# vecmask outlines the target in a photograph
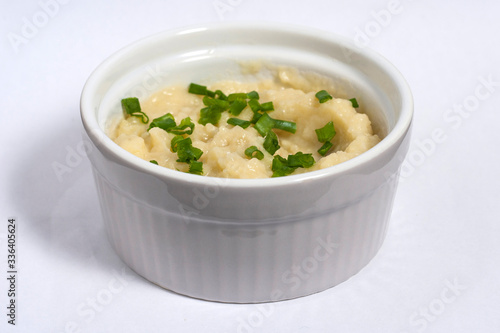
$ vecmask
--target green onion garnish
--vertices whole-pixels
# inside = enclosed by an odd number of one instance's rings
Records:
[[[317,135],[318,141],[323,143],[332,140],[336,133],[334,126],[332,121],[329,121],[323,128],[317,129],[315,131]]]
[[[237,118],[229,118],[227,121],[228,124],[235,126],[239,126],[245,129],[251,125],[251,122],[249,121],[244,120]]]
[[[187,118],[182,119],[179,125],[169,131],[169,132],[177,135],[184,134],[190,135],[193,133],[195,125],[191,120],[190,117],[185,117]],[[184,129],[189,128],[190,128],[190,130],[186,130]],[[186,131],[182,132],[184,130]]]
[[[255,123],[255,128],[263,137],[268,133],[270,129],[274,128],[287,131],[292,133],[296,133],[296,123],[288,121],[280,120],[271,118],[267,113],[261,114],[259,113],[258,119]],[[254,114],[254,120],[256,117]]]
[[[296,131],[296,123],[289,121],[274,119],[273,120],[274,124],[274,128],[286,131],[291,133],[295,133]]]
[[[279,177],[288,175],[294,172],[298,167],[308,168],[314,165],[315,163],[314,159],[311,154],[305,154],[301,152],[297,152],[296,154],[288,156],[288,160],[278,155],[274,156],[272,164],[272,169],[273,173],[272,177]]]
[[[261,104],[259,103],[257,99],[250,99],[248,102],[248,104],[254,113],[261,111],[265,112],[274,110],[274,106],[272,101]]]
[[[280,148],[278,137],[273,129],[283,130],[292,133],[296,133],[297,127],[296,123],[289,121],[270,118],[267,112],[275,110],[272,100],[261,104],[259,100],[260,96],[255,90],[248,93],[233,93],[226,96],[221,90],[211,91],[205,86],[191,83],[188,90],[192,94],[204,95],[203,102],[206,107],[201,109],[199,123],[205,125],[209,123],[217,126],[223,111],[228,111],[230,115],[237,116],[248,106],[253,111],[253,118],[249,121],[234,117],[230,117],[226,122],[231,125],[247,128],[253,123],[255,128],[264,138],[263,148],[273,156]],[[178,162],[185,162],[189,164],[189,173],[202,174],[202,163],[197,161],[203,153],[200,149],[192,146],[191,138],[185,138],[181,135],[193,133],[189,118],[184,119],[177,127],[172,115],[171,119],[163,119],[167,126],[173,134],[182,134],[173,138],[171,142],[171,150],[178,153]],[[278,155],[274,157],[272,164],[273,177],[283,176],[291,174],[299,167],[308,168],[314,165],[315,161],[312,155],[299,152],[290,156],[286,159]],[[317,153],[323,156],[333,147],[332,140],[336,133],[333,123],[331,120],[323,127],[315,130],[319,142],[324,143]],[[264,154],[255,145],[245,149],[245,155],[250,158],[264,159]],[[321,104],[334,98],[326,90],[322,90],[314,94]],[[354,97],[351,101],[353,107],[359,107]],[[191,129],[182,133],[187,127]],[[151,127],[155,127],[152,122]]]
[[[192,146],[192,141],[190,137],[185,138],[181,135],[176,135],[171,141],[171,148],[172,152],[176,152],[178,156],[177,162],[184,162],[189,164],[189,173],[200,174],[200,176],[203,172],[202,167],[202,162],[196,162],[204,152],[200,149]]]
[[[325,156],[329,150],[333,147],[333,144],[329,141],[328,141],[324,143],[320,149],[318,149],[318,153],[323,156]]]
[[[322,90],[318,92],[315,95],[319,102],[320,103],[324,103],[333,98],[326,90]]]
[[[294,172],[296,168],[288,166],[288,160],[284,158],[279,155],[275,155],[273,159],[272,164],[272,168],[273,173],[272,177],[279,177],[288,175]]]
[[[206,86],[200,85],[193,83],[192,82],[189,86],[188,91],[190,93],[200,95],[205,95],[211,97],[215,97],[215,92],[208,90]]]
[[[178,157],[177,162],[184,162],[189,164],[189,173],[202,174],[202,162],[195,163],[201,156],[203,154],[202,150],[192,146],[192,141],[190,137],[185,138],[180,135],[176,135],[171,141],[171,147],[172,151],[177,153]]]
[[[201,95],[207,95],[207,87],[202,85],[194,84],[196,83],[191,83],[189,86],[188,91],[189,93]]]
[[[261,110],[261,105],[258,101],[257,99],[251,99],[248,101],[248,105],[254,113],[255,113]]]
[[[173,152],[177,152],[177,143],[182,140],[184,140],[184,137],[181,135],[176,135],[171,141],[171,151]]]
[[[203,153],[204,152],[200,149],[192,146],[192,141],[190,137],[184,138],[176,141],[175,146],[176,151],[178,156],[177,162],[184,162],[188,163],[191,161],[196,161],[200,158]]]
[[[330,142],[336,134],[334,127],[333,121],[329,121],[324,127],[315,130],[315,131],[317,135],[318,141],[324,143],[320,149],[318,149],[318,153],[323,156],[325,156],[328,151],[332,148],[333,144]]]
[[[354,108],[358,108],[359,106],[358,102],[357,102],[356,98],[351,98],[353,99],[348,99],[351,101],[352,105]]]
[[[230,102],[232,102],[238,100],[246,100],[248,97],[249,96],[245,93],[232,93],[227,96],[227,100]]]
[[[266,113],[263,113],[255,124],[255,129],[263,136],[265,136],[274,126],[274,122],[272,118]]]
[[[255,146],[250,146],[244,152],[246,156],[250,158],[250,159],[255,157],[256,158],[259,160],[261,160],[264,158],[264,154]]]
[[[229,109],[229,113],[235,116],[237,116],[244,110],[247,105],[247,104],[246,100],[242,100],[238,99],[232,102]]]
[[[148,129],[148,131],[154,127],[158,127],[166,131],[167,131],[177,126],[174,118],[172,114],[168,113],[158,118],[155,118],[151,123]]]
[[[189,164],[189,168],[188,172],[192,174],[201,175],[203,175],[203,163],[199,161],[190,161]]]
[[[274,106],[272,101],[268,102],[266,102],[261,104],[260,107],[261,107],[261,111],[265,111],[265,112],[269,111],[273,111],[274,110]]]
[[[212,105],[201,109],[200,112],[200,118],[197,122],[205,126],[208,122],[214,125],[217,125],[221,117],[221,108]]]
[[[158,165],[158,162],[155,160],[150,160],[150,163],[157,165]]]
[[[264,149],[272,155],[280,148],[279,142],[276,134],[271,130],[269,130],[265,138],[263,145]]]
[[[204,105],[209,106],[213,106],[221,109],[221,111],[224,111],[229,108],[229,102],[225,100],[220,99],[210,98],[209,96],[205,96],[203,99],[203,101]]]
[[[227,96],[220,90],[216,90],[215,93],[215,95],[218,99],[223,100],[227,100]]]
[[[251,99],[255,99],[258,100],[260,98],[258,93],[256,91],[252,91],[248,93],[247,94],[247,98]]]
[[[177,126],[174,118],[172,114],[168,113],[158,118],[155,118],[151,123],[148,129],[148,131],[154,127],[158,127],[168,132],[168,133],[172,133],[177,135],[188,134],[188,135],[192,134],[195,126],[195,124],[191,121],[190,117],[187,117],[182,120],[178,126]]]
[[[250,120],[252,124],[255,124],[260,118],[263,114],[263,113],[258,112],[254,112],[254,114],[251,120]]]
[[[296,154],[288,156],[288,164],[290,167],[294,167],[296,168],[300,167],[304,168],[308,168],[314,165],[315,161],[312,155],[313,154],[305,154],[301,152],[297,152]]]
[[[143,112],[142,112],[138,98],[134,97],[129,97],[131,98],[126,98],[121,100],[122,110],[123,108],[124,113],[130,116],[139,117],[141,118],[141,122],[145,124],[149,123],[149,117]]]

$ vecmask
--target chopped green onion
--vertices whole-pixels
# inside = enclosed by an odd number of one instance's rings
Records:
[[[184,137],[181,135],[176,135],[171,141],[171,151],[173,152],[177,152],[177,145],[179,141],[184,140]]]
[[[359,106],[358,102],[357,102],[356,98],[354,98],[350,99],[351,102],[353,107],[356,108],[360,107]]]
[[[248,97],[249,96],[245,93],[232,93],[227,96],[227,100],[230,102],[232,102],[238,100],[246,100]]]
[[[323,143],[332,140],[336,133],[334,126],[332,121],[329,121],[323,128],[317,129],[315,131],[317,135],[318,141]]]
[[[131,98],[126,98],[121,100],[122,109],[127,115],[136,117],[140,117],[142,123],[147,124],[149,121],[149,117],[143,112],[142,112],[138,98],[134,97],[129,97]]]
[[[323,128],[317,129],[315,130],[317,135],[318,141],[324,143],[318,150],[318,153],[323,156],[325,156],[329,150],[333,147],[333,144],[330,142],[336,134],[334,127],[333,121],[329,121]]]
[[[315,95],[319,102],[320,103],[324,103],[333,98],[326,90],[322,90],[318,92]]]
[[[212,98],[205,96],[203,99],[203,101],[204,105],[209,106],[213,106],[221,109],[221,111],[224,111],[229,108],[229,102],[225,100]]]
[[[200,158],[203,153],[204,152],[200,149],[192,146],[192,142],[191,138],[188,137],[181,140],[176,141],[176,150],[178,157],[177,163],[178,162],[184,162],[188,163],[191,161],[196,161]]]
[[[215,93],[216,97],[221,100],[227,100],[227,96],[220,90],[216,90]]]
[[[274,128],[286,131],[291,133],[295,133],[296,131],[296,123],[288,121],[283,120],[273,119],[274,124]]]
[[[172,151],[177,153],[178,157],[177,162],[184,162],[189,164],[189,173],[200,174],[200,176],[203,172],[202,167],[202,162],[196,162],[204,152],[200,149],[192,146],[192,141],[190,137],[185,138],[181,135],[176,135],[171,141],[171,147]]]
[[[188,91],[190,93],[200,95],[205,95],[211,97],[215,97],[216,93],[212,91],[208,90],[206,86],[200,85],[193,83],[192,82],[189,86]]]
[[[255,157],[256,158],[259,160],[261,160],[264,158],[264,154],[255,146],[251,146],[244,151],[245,155],[250,158],[250,159]]]
[[[217,125],[221,117],[221,112],[222,112],[220,108],[212,105],[201,109],[200,112],[200,118],[198,122],[199,123],[203,125],[210,123],[214,125]]]
[[[264,149],[272,155],[280,148],[279,142],[276,134],[271,130],[270,129],[266,136],[263,145]]]
[[[272,101],[264,103],[263,103],[259,106],[261,106],[261,110],[264,111],[272,111],[274,110],[274,106]]]
[[[172,133],[177,135],[188,134],[188,135],[192,134],[194,129],[195,125],[189,117],[184,118],[178,126],[176,125],[175,120],[172,114],[168,113],[158,118],[155,118],[151,123],[148,129],[148,131],[154,127],[158,127],[168,132],[168,133]]]
[[[256,91],[252,91],[248,93],[247,94],[247,98],[251,99],[255,99],[258,100],[260,98],[258,93]]]
[[[272,164],[272,169],[273,173],[272,177],[279,177],[288,175],[294,172],[298,167],[308,168],[314,165],[315,163],[314,159],[311,154],[305,154],[301,152],[297,152],[296,154],[288,156],[288,160],[278,155],[274,156]]]
[[[177,135],[184,134],[190,135],[193,133],[195,125],[191,120],[190,117],[185,117],[187,118],[182,119],[179,125],[172,129],[172,130],[169,132]],[[186,130],[186,128],[191,128],[188,130]],[[185,130],[186,131],[183,132],[183,130]]]
[[[324,143],[320,149],[318,149],[318,153],[323,156],[325,156],[329,150],[333,147],[333,144],[329,141],[328,141]]]
[[[244,110],[247,105],[247,104],[246,100],[243,100],[237,99],[232,102],[230,107],[229,109],[229,113],[235,116],[237,116]]]
[[[294,172],[296,168],[294,167],[290,167],[287,160],[279,155],[275,155],[273,159],[271,168],[273,172],[272,177],[279,177],[288,175]]]
[[[150,163],[157,165],[158,165],[158,162],[155,160],[150,160]]]
[[[235,126],[239,126],[245,129],[251,125],[251,122],[249,121],[244,120],[237,118],[229,118],[227,121],[228,124]]]
[[[274,126],[274,122],[272,118],[266,113],[265,113],[260,116],[258,120],[255,124],[255,129],[263,136],[265,136]]]
[[[257,99],[250,99],[248,102],[248,104],[254,113],[261,111],[267,112],[268,111],[273,111],[274,109],[273,101],[260,104]]]
[[[121,104],[123,109],[126,113],[126,114],[131,115],[135,113],[140,113],[142,112],[138,98],[134,97],[129,97],[131,98],[126,98],[121,100]]]
[[[255,123],[255,128],[263,137],[268,133],[270,129],[274,128],[294,133],[296,132],[296,123],[288,121],[280,120],[271,118],[267,113],[262,114],[259,113],[255,114],[253,119],[258,119]]]
[[[131,98],[126,98],[121,100],[122,107],[123,107],[125,112],[130,115],[134,113],[138,113],[142,112],[141,109],[139,100],[135,97],[129,97]]]
[[[254,114],[251,120],[249,121],[253,124],[255,124],[260,118],[263,114],[263,113],[258,112],[254,112]]]
[[[200,85],[193,83],[192,82],[189,86],[188,91],[190,93],[200,95],[207,95],[208,90],[206,86]]]
[[[296,154],[288,156],[288,164],[290,167],[294,167],[296,168],[300,167],[304,168],[308,168],[314,165],[315,162],[313,157],[312,154],[305,154],[301,152],[297,152]]]
[[[188,172],[192,174],[201,175],[203,175],[203,163],[199,161],[190,161],[189,164],[189,168]]]
[[[254,113],[255,113],[261,110],[261,105],[258,101],[257,99],[251,99],[248,101],[248,105]]]
[[[172,114],[168,113],[160,117],[154,119],[151,123],[148,129],[148,131],[154,127],[158,127],[168,132],[168,130],[177,126],[174,118]]]

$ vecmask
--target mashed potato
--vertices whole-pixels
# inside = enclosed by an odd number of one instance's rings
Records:
[[[202,96],[189,93],[187,86],[171,86],[155,93],[146,100],[140,102],[142,110],[149,118],[149,124],[142,123],[140,117],[129,116],[119,122],[110,132],[110,137],[120,146],[135,155],[148,161],[155,161],[161,166],[185,172],[189,172],[189,165],[184,162],[178,162],[178,154],[171,149],[171,140],[177,135],[156,127],[148,129],[152,120],[168,113],[173,115],[177,124],[184,118],[189,117],[195,125],[193,133],[188,136],[192,141],[192,145],[203,152],[198,161],[203,163],[203,175],[230,178],[264,178],[273,176],[273,160],[278,155],[286,159],[290,155],[300,152],[312,155],[315,164],[308,168],[298,167],[291,174],[306,172],[333,166],[350,159],[370,149],[380,141],[379,137],[373,133],[370,120],[366,114],[358,113],[349,100],[334,97],[321,104],[315,95],[318,82],[311,82],[308,77],[291,68],[278,68],[272,77],[247,82],[233,81],[220,81],[207,86],[212,91],[220,90],[226,94],[257,91],[260,103],[273,102],[274,110],[266,113],[273,118],[296,123],[296,132],[292,133],[279,129],[272,129],[278,138],[280,148],[272,155],[264,148],[265,137],[258,132],[253,125],[246,128],[227,124],[229,118],[234,117],[244,120],[251,120],[255,113],[247,106],[237,117],[223,111],[217,125],[209,123],[205,125],[198,123],[201,109],[205,107]],[[333,122],[336,134],[331,141],[332,147],[324,157],[317,151],[324,143],[319,142],[315,130],[324,127],[329,121]],[[263,159],[251,158],[245,154],[245,149],[254,146],[263,153]]]

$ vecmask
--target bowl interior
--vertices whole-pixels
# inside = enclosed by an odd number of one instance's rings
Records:
[[[88,81],[82,95],[82,116],[88,132],[101,132],[100,139],[106,145],[116,145],[103,135],[122,113],[120,102],[123,97],[147,98],[151,94],[170,84],[188,84],[192,82],[207,84],[213,81],[241,76],[241,61],[262,61],[266,63],[296,67],[300,70],[315,72],[334,80],[336,97],[350,98],[356,97],[362,107],[360,111],[369,114],[375,132],[385,139],[373,149],[385,149],[379,146],[389,145],[391,135],[393,143],[408,129],[411,118],[411,94],[404,80],[396,69],[379,55],[368,50],[358,48],[351,42],[338,36],[297,27],[284,27],[271,25],[241,24],[219,24],[158,34],[135,43],[117,52],[98,67]]]

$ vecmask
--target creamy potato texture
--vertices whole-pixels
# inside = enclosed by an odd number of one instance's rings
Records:
[[[312,154],[316,164],[309,168],[297,168],[292,174],[312,171],[332,166],[350,159],[370,149],[381,140],[373,132],[370,120],[366,114],[358,113],[348,99],[334,98],[321,104],[315,96],[316,92],[323,89],[334,89],[327,79],[305,75],[294,69],[286,67],[275,68],[273,75],[248,82],[224,80],[207,85],[213,91],[219,89],[226,94],[256,91],[260,94],[259,103],[272,101],[275,109],[267,114],[274,119],[296,122],[296,133],[291,133],[278,129],[273,130],[277,135],[280,147],[274,154],[286,158],[290,155],[299,152]],[[263,148],[264,138],[252,125],[245,129],[227,123],[227,119],[234,116],[227,112],[223,112],[218,124],[199,124],[200,110],[205,106],[202,101],[203,96],[188,93],[187,85],[167,87],[155,93],[146,100],[141,100],[141,108],[149,117],[149,122],[170,112],[178,125],[183,118],[190,117],[195,126],[194,132],[190,135],[192,146],[201,149],[203,153],[199,160],[203,165],[203,175],[230,178],[267,178],[273,175],[272,167],[273,157]],[[110,136],[118,145],[135,155],[148,161],[154,160],[161,166],[181,171],[188,172],[188,164],[181,162],[177,162],[178,154],[171,151],[171,140],[175,135],[157,127],[148,130],[149,124],[143,124],[139,117],[126,117],[110,130]],[[333,146],[325,156],[321,156],[317,151],[324,144],[319,142],[315,130],[323,127],[328,121],[333,121],[336,133],[332,140]],[[255,146],[265,155],[262,160],[245,156],[245,150],[251,146]],[[247,106],[236,118],[251,121],[254,112]],[[329,91],[334,97],[336,91]]]

